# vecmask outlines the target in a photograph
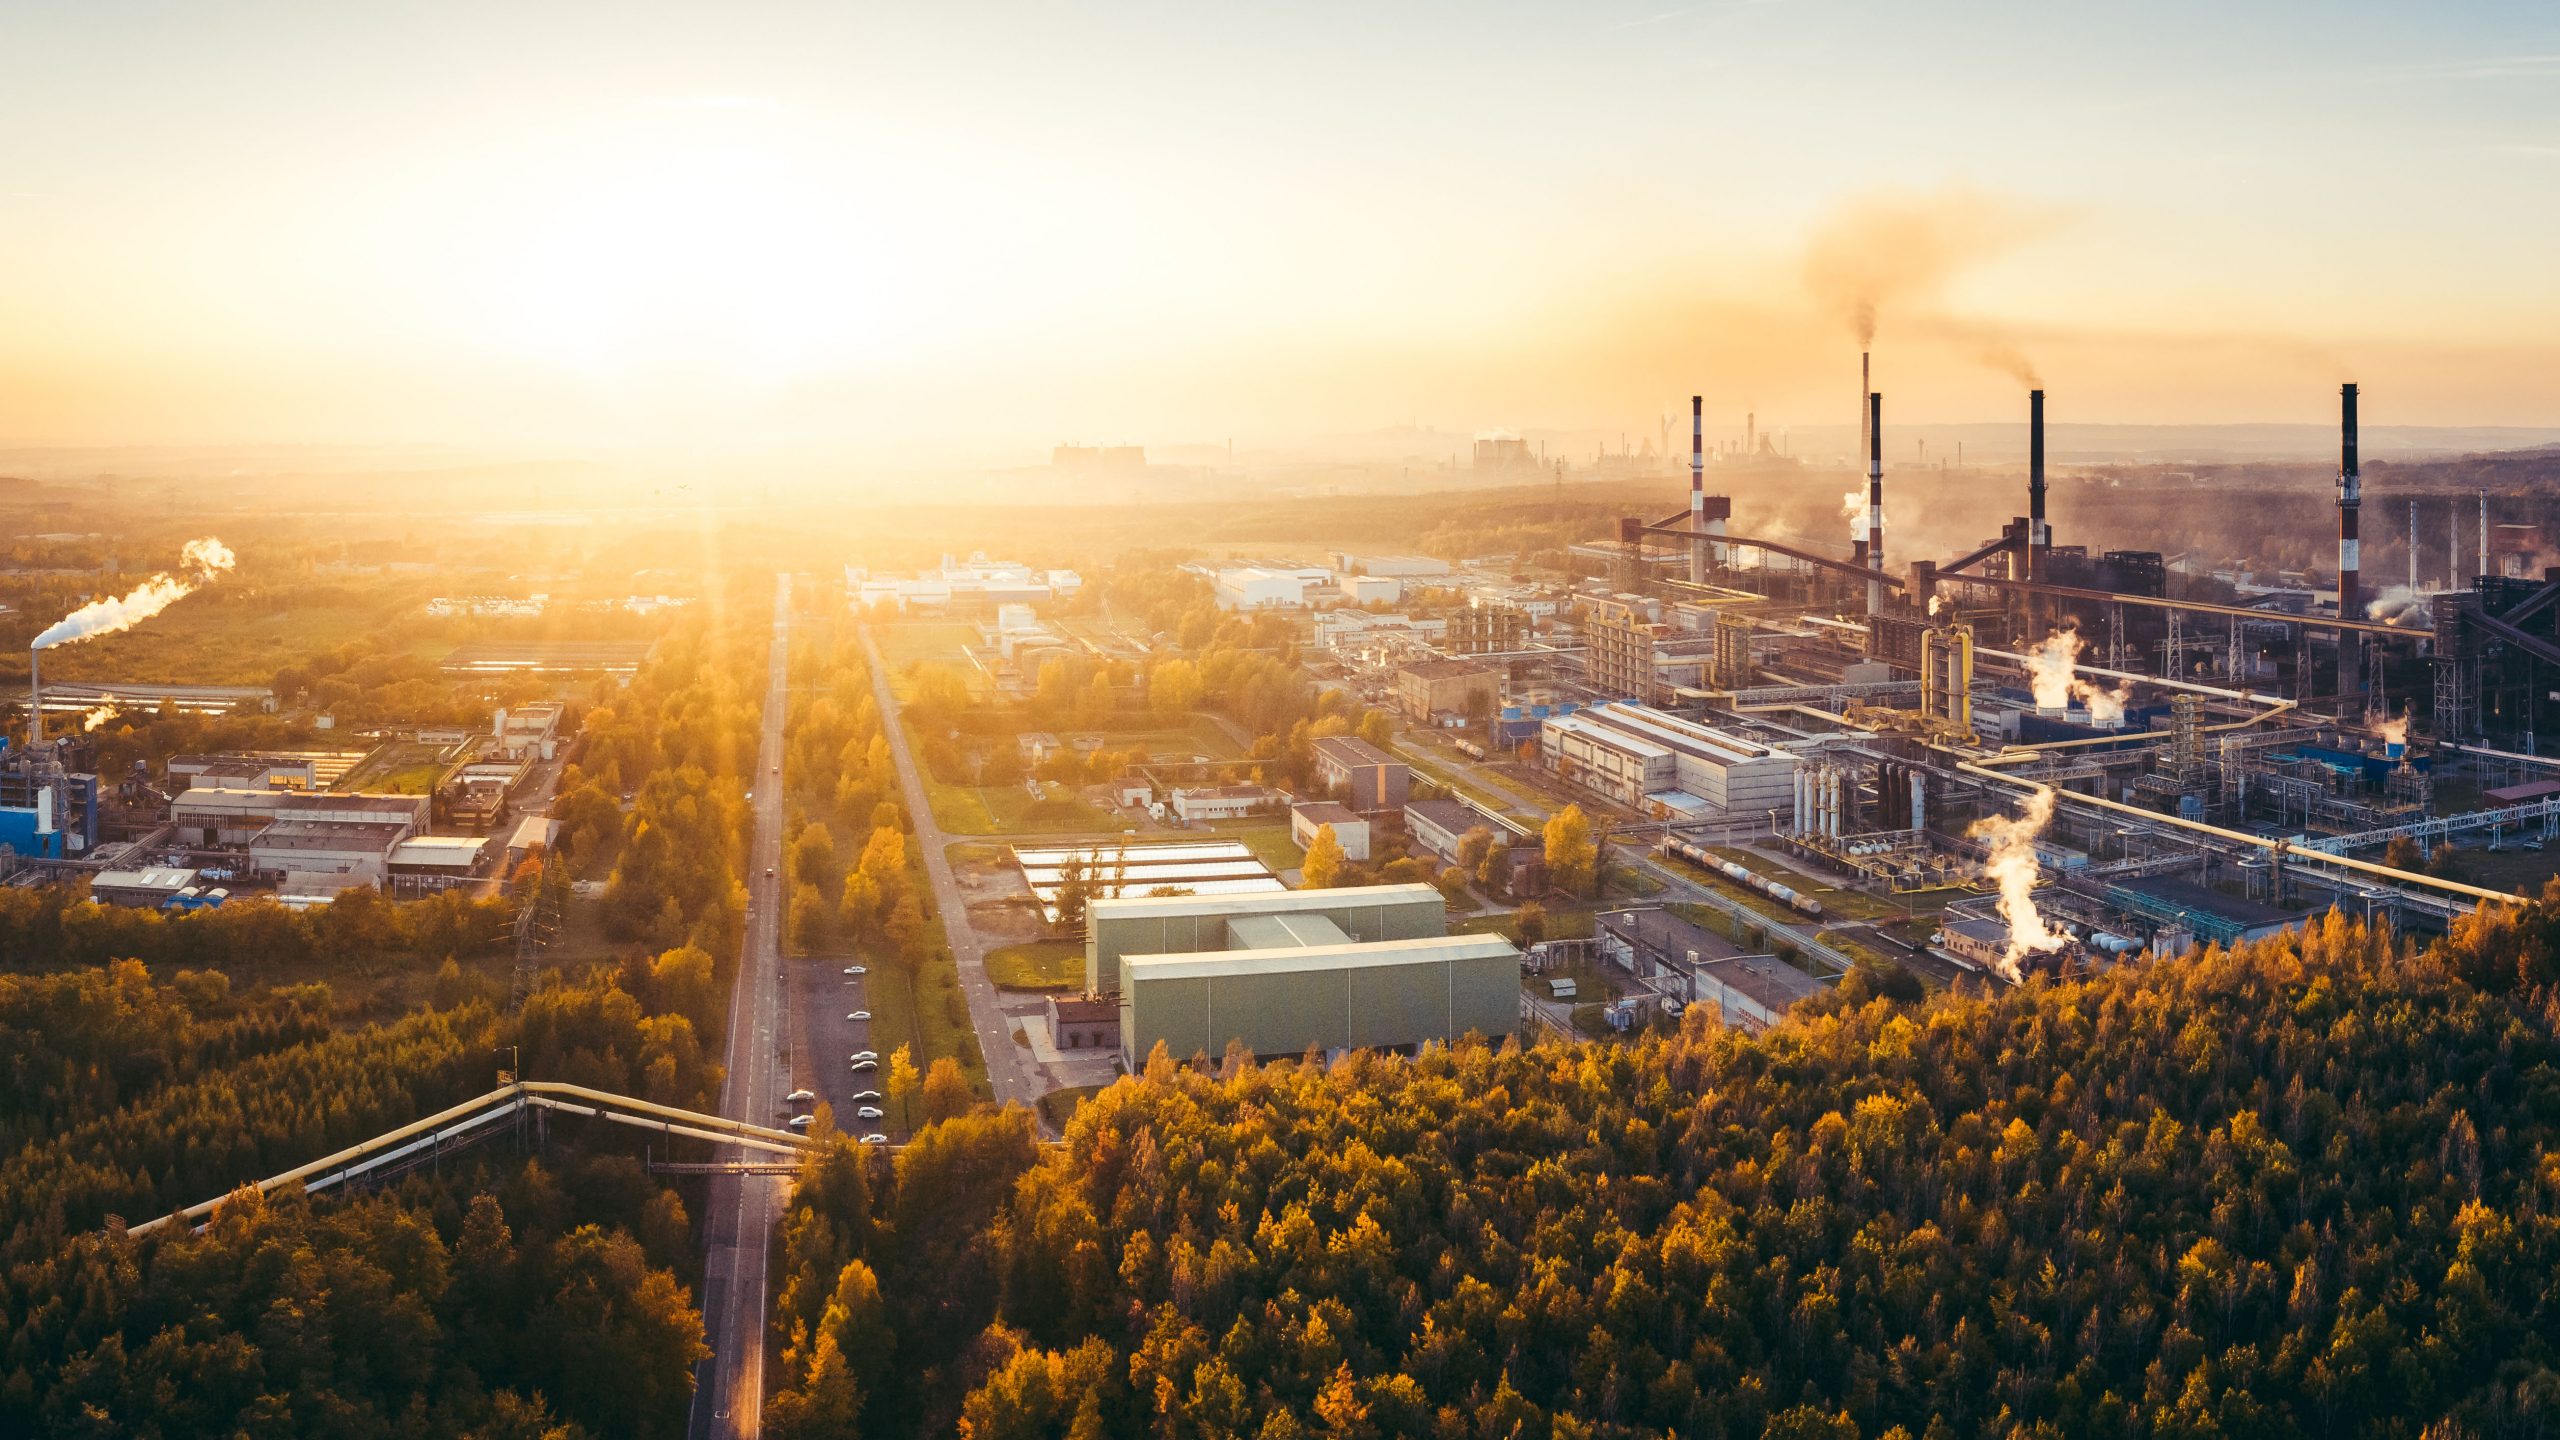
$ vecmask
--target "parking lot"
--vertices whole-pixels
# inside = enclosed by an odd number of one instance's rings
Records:
[[[865,1091],[886,1092],[888,1055],[883,1050],[877,1068],[859,1072],[852,1070],[849,1057],[859,1051],[875,1049],[870,1021],[849,1018],[856,1013],[869,1011],[867,977],[843,975],[843,968],[856,962],[844,957],[811,957],[786,960],[790,1018],[792,1088],[807,1088],[834,1111],[836,1127],[849,1134],[894,1133],[886,1119],[860,1118],[855,1095]],[[885,1100],[863,1102],[887,1111]]]

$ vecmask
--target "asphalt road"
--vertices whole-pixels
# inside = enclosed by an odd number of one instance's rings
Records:
[[[1045,1087],[1028,1053],[1011,1040],[1011,1022],[985,969],[986,944],[969,921],[966,898],[955,880],[946,852],[950,837],[939,829],[905,729],[888,669],[869,630],[863,635],[874,682],[876,699],[913,824],[913,843],[920,847],[940,918],[956,962],[959,981],[985,1061],[995,1101],[1033,1106]]]
[[[778,1061],[785,1031],[779,969],[783,727],[785,715],[790,579],[778,575],[763,729],[750,789],[754,797],[744,944],[730,1009],[721,1115],[766,1126],[780,1124],[785,1090]],[[713,1355],[701,1368],[688,1434],[695,1440],[728,1440],[760,1434],[764,1378],[769,1252],[783,1192],[780,1176],[726,1176],[713,1178],[705,1228],[706,1262],[702,1309]],[[737,1149],[731,1158],[763,1158]]]

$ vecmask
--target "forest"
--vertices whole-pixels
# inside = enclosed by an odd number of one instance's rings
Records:
[[[1325,1065],[1163,1056],[1088,1102],[1045,1153],[1020,1114],[979,1113],[929,1128],[892,1163],[841,1144],[809,1162],[789,1217],[780,1289],[783,1389],[769,1416],[776,1436],[1237,1436],[1634,1437],[2512,1435],[2543,1433],[2560,1402],[2553,1281],[2560,1260],[2560,889],[2516,916],[2474,917],[2425,951],[2343,918],[2230,951],[1977,998],[1853,988],[1756,1037],[1705,1022],[1631,1046],[1460,1047]]]
[[[559,805],[571,854],[536,863],[594,860],[607,874],[601,904],[614,959],[560,965],[510,1009],[490,979],[445,957],[485,952],[508,936],[509,903],[454,895],[395,904],[366,889],[302,913],[257,901],[174,915],[89,904],[71,886],[0,889],[0,972],[0,1435],[335,1435],[537,1440],[682,1434],[704,1333],[691,1293],[700,1264],[687,1202],[699,1183],[661,1184],[630,1134],[572,1120],[451,1157],[359,1195],[236,1192],[199,1235],[171,1226],[137,1237],[125,1229],[488,1091],[502,1068],[702,1110],[715,1104],[723,1074],[714,1054],[734,965],[762,627],[750,610],[735,624],[679,620],[643,671],[591,715]],[[414,974],[421,1005],[383,1014],[376,981]]]

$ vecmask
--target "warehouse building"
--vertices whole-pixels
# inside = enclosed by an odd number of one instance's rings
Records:
[[[433,892],[472,882],[480,877],[495,837],[488,836],[418,836],[401,841],[388,854],[386,866],[391,890],[404,897]]]
[[[1701,808],[1744,814],[1792,806],[1793,778],[1800,759],[1792,752],[1639,705],[1613,702],[1550,718],[1542,726],[1541,749],[1545,762],[1561,779],[1646,814],[1693,813]]]
[[[182,845],[236,848],[250,844],[268,825],[281,820],[365,823],[399,823],[406,827],[400,839],[428,828],[432,801],[425,795],[354,794],[213,786],[197,786],[181,792],[172,799],[171,818]]]
[[[151,867],[140,869],[112,869],[99,871],[92,877],[90,895],[97,903],[139,908],[160,908],[193,885],[198,875],[191,868]]]
[[[1122,1053],[1133,1068],[1160,1043],[1173,1055],[1222,1054],[1233,1043],[1265,1058],[1360,1049],[1405,1050],[1475,1034],[1494,1039],[1514,1032],[1519,1014],[1519,951],[1500,935],[1447,935],[1445,908],[1432,886],[1410,885],[1253,898],[1192,897],[1097,903],[1088,945],[1088,979],[1116,976]]]
[[[348,889],[369,885],[388,889],[390,856],[412,833],[402,822],[390,820],[281,819],[267,826],[248,846],[252,870],[278,878],[281,890],[304,895]]]
[[[1324,919],[1352,940],[1363,943],[1441,935],[1447,930],[1444,898],[1430,885],[1403,885],[1249,894],[1126,897],[1094,900],[1087,910],[1086,985],[1088,993],[1109,994],[1120,991],[1122,957],[1133,954],[1168,954],[1243,948],[1232,943],[1232,923],[1276,917],[1311,916]]]
[[[1317,739],[1313,743],[1317,783],[1357,812],[1367,814],[1398,810],[1404,805],[1410,785],[1411,769],[1381,748],[1357,737],[1338,736]]]
[[[1175,790],[1170,799],[1170,809],[1175,817],[1186,824],[1245,818],[1270,807],[1280,798],[1275,791],[1256,785],[1194,787]]]
[[[1319,829],[1330,825],[1346,861],[1365,864],[1372,854],[1372,836],[1369,822],[1345,806],[1335,802],[1325,801],[1296,804],[1291,809],[1292,839],[1303,849],[1312,845]]]
[[[1460,846],[1467,832],[1481,827],[1489,831],[1498,846],[1509,847],[1531,843],[1530,831],[1505,817],[1493,814],[1464,799],[1409,800],[1403,812],[1409,839],[1445,863],[1456,863]]]

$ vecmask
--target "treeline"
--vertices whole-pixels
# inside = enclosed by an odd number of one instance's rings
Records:
[[[2346,919],[2229,951],[1980,998],[1900,999],[1873,985],[1822,1000],[1760,1037],[1706,1020],[1636,1045],[1439,1048],[1411,1061],[1181,1066],[1163,1055],[1079,1109],[1062,1150],[1037,1155],[1022,1117],[981,1115],[929,1130],[891,1166],[842,1149],[812,1163],[793,1204],[782,1280],[783,1390],[770,1413],[777,1435],[1449,1437],[2471,1435],[2538,1434],[2552,1420],[2560,1328],[2560,888],[2521,916],[2472,919],[2423,955]]]
[[[745,793],[752,787],[770,630],[751,607],[719,624],[707,608],[683,617],[613,704],[598,706],[588,717],[576,763],[563,772],[558,813],[573,861],[593,853],[617,817],[625,821],[602,903],[606,929],[615,940],[665,947],[693,944],[726,961],[734,955],[745,907],[741,871],[751,819]],[[618,795],[632,794],[632,810],[623,818]]]
[[[403,1180],[384,1200],[233,1200],[202,1238],[174,1226],[140,1239],[109,1230],[111,1216],[137,1222],[305,1162],[488,1089],[499,1066],[695,1108],[709,1104],[721,1081],[694,1028],[718,1001],[707,953],[685,948],[541,989],[505,1019],[476,997],[384,1024],[330,1032],[325,988],[235,997],[220,976],[192,971],[159,985],[138,965],[0,982],[0,1042],[12,1046],[0,1089],[0,1131],[18,1141],[0,1163],[0,1434],[297,1434],[550,1436],[567,1420],[596,1435],[679,1434],[702,1332],[681,1279],[695,1264],[683,1201],[613,1149],[619,1135],[572,1136],[551,1169],[486,1150]]]
[[[86,899],[75,886],[0,888],[0,968],[19,970],[79,969],[131,958],[158,967],[220,970],[245,984],[328,969],[359,973],[387,964],[485,953],[506,941],[513,912],[507,901],[451,892],[394,903],[369,887],[346,892],[329,904],[296,911],[259,895],[200,910],[175,911],[97,904]]]

